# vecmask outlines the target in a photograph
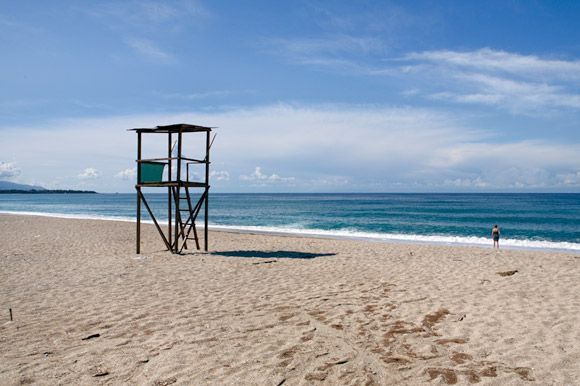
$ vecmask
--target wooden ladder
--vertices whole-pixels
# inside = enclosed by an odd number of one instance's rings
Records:
[[[199,239],[195,222],[205,198],[205,191],[201,196],[195,206],[192,206],[191,197],[188,186],[184,186],[185,196],[180,195],[180,187],[173,187],[173,194],[176,205],[179,209],[176,213],[176,221],[179,227],[178,234],[175,235],[175,240],[173,246],[178,246],[177,250],[180,254],[184,249],[188,249],[186,241],[191,240],[195,241],[197,250],[200,250]],[[182,201],[187,201],[187,207],[183,210],[180,205]],[[182,212],[187,213],[185,222],[183,221]],[[193,232],[193,237],[190,237],[192,230]],[[179,245],[180,239],[182,240],[181,245]]]

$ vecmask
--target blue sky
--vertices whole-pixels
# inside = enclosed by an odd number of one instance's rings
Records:
[[[183,122],[219,127],[212,157],[212,187],[221,192],[343,192],[580,191],[580,31],[578,2],[493,1],[479,2],[453,1],[332,2],[214,1],[0,1],[0,179],[58,188],[94,189],[104,192],[131,192],[134,184],[135,135],[125,129]],[[146,144],[150,156],[160,156],[165,142]]]

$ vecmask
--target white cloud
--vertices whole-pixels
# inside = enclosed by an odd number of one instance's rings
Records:
[[[503,72],[518,76],[531,76],[533,77],[544,76],[550,79],[563,79],[580,80],[580,61],[560,60],[542,58],[532,55],[524,55],[486,48],[477,50],[461,52],[448,50],[432,51],[428,51],[417,53],[413,53],[406,55],[405,59],[430,62],[439,65],[448,65],[455,66],[459,68],[468,68],[479,71],[494,72]]]
[[[293,177],[281,177],[275,173],[269,175],[262,173],[262,168],[257,166],[252,174],[248,175],[240,175],[240,180],[245,181],[256,181],[264,183],[292,182],[296,179]]]
[[[443,181],[443,186],[449,186],[463,188],[485,188],[490,185],[480,177],[477,177],[472,179],[466,178],[458,178],[451,180],[447,179]]]
[[[127,45],[140,55],[152,61],[162,63],[171,63],[175,61],[175,57],[171,54],[163,50],[159,47],[152,41],[148,39],[138,38],[125,38],[124,41],[126,45]]]
[[[489,106],[516,114],[539,115],[562,109],[580,110],[580,61],[547,58],[531,55],[524,55],[486,48],[463,52],[444,50],[409,53],[399,58],[388,58],[386,41],[371,37],[361,37],[346,35],[336,35],[325,38],[309,39],[273,39],[268,42],[276,48],[276,52],[299,64],[309,65],[355,75],[397,78],[406,84],[407,90],[402,92],[406,97],[423,97],[457,103]]]
[[[86,5],[82,8],[77,8],[77,10],[103,21],[112,28],[129,27],[151,28],[153,26],[165,28],[170,24],[172,28],[181,23],[191,22],[193,17],[198,22],[209,17],[211,13],[198,1],[186,0],[167,2],[150,0],[149,1],[116,2],[102,3],[98,3],[94,5]]]
[[[11,178],[20,175],[21,171],[18,167],[16,167],[14,163],[10,162],[0,162],[0,178]]]
[[[294,58],[300,62],[309,63],[312,59],[340,55],[345,55],[360,54],[367,55],[373,53],[380,53],[385,51],[384,43],[380,40],[370,37],[361,37],[343,34],[344,35],[337,35],[326,38],[277,39],[271,39],[266,42],[281,54]]]
[[[152,62],[166,64],[178,62],[178,57],[162,46],[160,42],[167,41],[184,36],[184,32],[192,28],[200,28],[206,20],[210,19],[210,12],[198,1],[193,0],[159,1],[149,0],[147,1],[121,1],[99,2],[87,2],[70,8],[83,16],[88,16],[99,22],[108,30],[107,34],[113,31],[115,35],[120,37],[125,45],[129,47],[140,56]]]
[[[331,2],[307,2],[305,14],[313,28],[309,29],[311,36],[306,38],[304,34],[296,36],[272,37],[264,41],[266,49],[293,63],[317,67],[348,74],[369,75],[388,72],[384,65],[387,54],[393,47],[404,45],[407,39],[417,39],[428,27],[432,22],[428,13],[409,12],[403,7],[382,2],[380,6],[368,4],[362,9],[353,4],[337,6]]]
[[[115,177],[118,178],[125,180],[132,180],[135,178],[136,174],[136,168],[127,168],[115,174]]]
[[[462,52],[452,51],[430,51],[408,54],[402,60],[410,63],[401,67],[401,72],[410,80],[430,79],[431,90],[422,92],[428,98],[468,104],[478,104],[491,106],[518,114],[535,115],[543,115],[553,110],[571,109],[580,111],[580,61],[547,59],[536,56],[528,56],[485,48],[479,50]]]
[[[181,93],[161,93],[160,96],[169,99],[175,99],[192,100],[212,98],[220,98],[239,95],[244,95],[253,94],[256,92],[252,90],[217,90],[213,91],[201,92],[187,94]]]
[[[510,129],[508,122],[486,130],[475,128],[480,118],[425,109],[376,106],[331,105],[305,106],[284,104],[169,115],[148,115],[59,121],[38,127],[2,127],[3,139],[0,143],[0,153],[27,171],[27,177],[45,185],[59,176],[79,174],[74,168],[80,162],[99,166],[99,188],[103,191],[128,191],[132,188],[124,179],[112,177],[121,169],[135,160],[136,136],[128,128],[186,122],[217,127],[218,136],[212,148],[211,160],[220,166],[216,173],[227,170],[229,176],[228,189],[265,187],[286,190],[328,191],[345,189],[363,191],[453,189],[515,189],[519,186],[571,189],[580,188],[577,175],[580,171],[580,144],[574,138],[559,140],[554,139],[518,140],[504,133]],[[152,136],[144,136],[144,157],[152,158],[166,155],[167,140]],[[186,146],[184,154],[193,158],[204,157]],[[227,181],[224,173],[212,176],[217,180]],[[191,134],[192,143],[199,138]],[[31,134],[38,140],[29,142]],[[245,176],[232,180],[231,176]]]
[[[318,178],[310,181],[310,182],[313,186],[336,187],[344,186],[349,184],[349,179],[343,176],[325,176]]]
[[[178,10],[172,7],[165,3],[155,2],[144,2],[138,3],[142,16],[148,20],[154,22],[163,22],[171,20],[178,16],[179,14]]]
[[[566,173],[556,174],[556,177],[557,183],[567,186],[580,186],[580,171],[576,171],[578,172],[572,172]]]
[[[209,176],[217,181],[229,181],[230,177],[230,175],[228,171],[211,171]]]
[[[487,165],[490,169],[497,170],[506,169],[510,167],[515,167],[519,169],[555,169],[563,167],[573,170],[580,167],[580,144],[551,144],[535,140],[537,141],[523,141],[503,143],[472,142],[456,144],[438,149],[432,149],[429,165],[436,168],[452,169],[458,167],[467,167]]]
[[[382,71],[381,75],[386,75],[389,70],[369,64],[369,60],[380,60],[384,57],[387,50],[386,44],[381,40],[371,36],[360,36],[345,34],[333,34],[327,37],[319,38],[271,38],[264,41],[264,46],[271,52],[280,56],[293,63],[327,69],[342,73],[362,75],[375,75]]]
[[[85,168],[78,176],[78,178],[87,180],[99,178],[99,172],[94,168]]]
[[[191,18],[196,18],[197,21],[209,17],[211,13],[204,7],[200,1],[192,0],[175,1],[170,3],[161,1],[142,1],[135,3],[136,7],[132,8],[134,18],[142,17],[142,22],[152,22],[162,24],[173,23],[180,20],[184,22],[191,22]]]
[[[518,81],[479,74],[463,74],[455,76],[465,85],[474,87],[475,93],[464,92],[443,92],[429,95],[434,99],[448,100],[463,103],[494,105],[501,108],[508,108],[514,112],[533,112],[536,108],[549,107],[560,107],[580,109],[580,94],[573,94],[566,92],[564,88],[560,86],[549,85],[545,83],[526,82]]]

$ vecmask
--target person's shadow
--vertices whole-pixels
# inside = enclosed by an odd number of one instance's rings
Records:
[[[244,250],[240,250],[236,251],[217,251],[211,252],[212,255],[216,255],[232,257],[247,258],[278,258],[301,259],[313,259],[318,257],[333,256],[337,254],[333,253],[313,253],[293,251],[266,251]]]

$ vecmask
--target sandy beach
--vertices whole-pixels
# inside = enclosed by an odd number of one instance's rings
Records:
[[[168,254],[153,226],[145,225],[141,255],[134,254],[134,223],[0,215],[0,385],[38,384],[45,385],[86,384],[174,385],[195,384],[303,385],[328,384],[426,385],[453,384],[514,385],[580,385],[580,256],[570,253],[552,253],[539,251],[384,243],[215,232],[210,233],[210,253]]]

